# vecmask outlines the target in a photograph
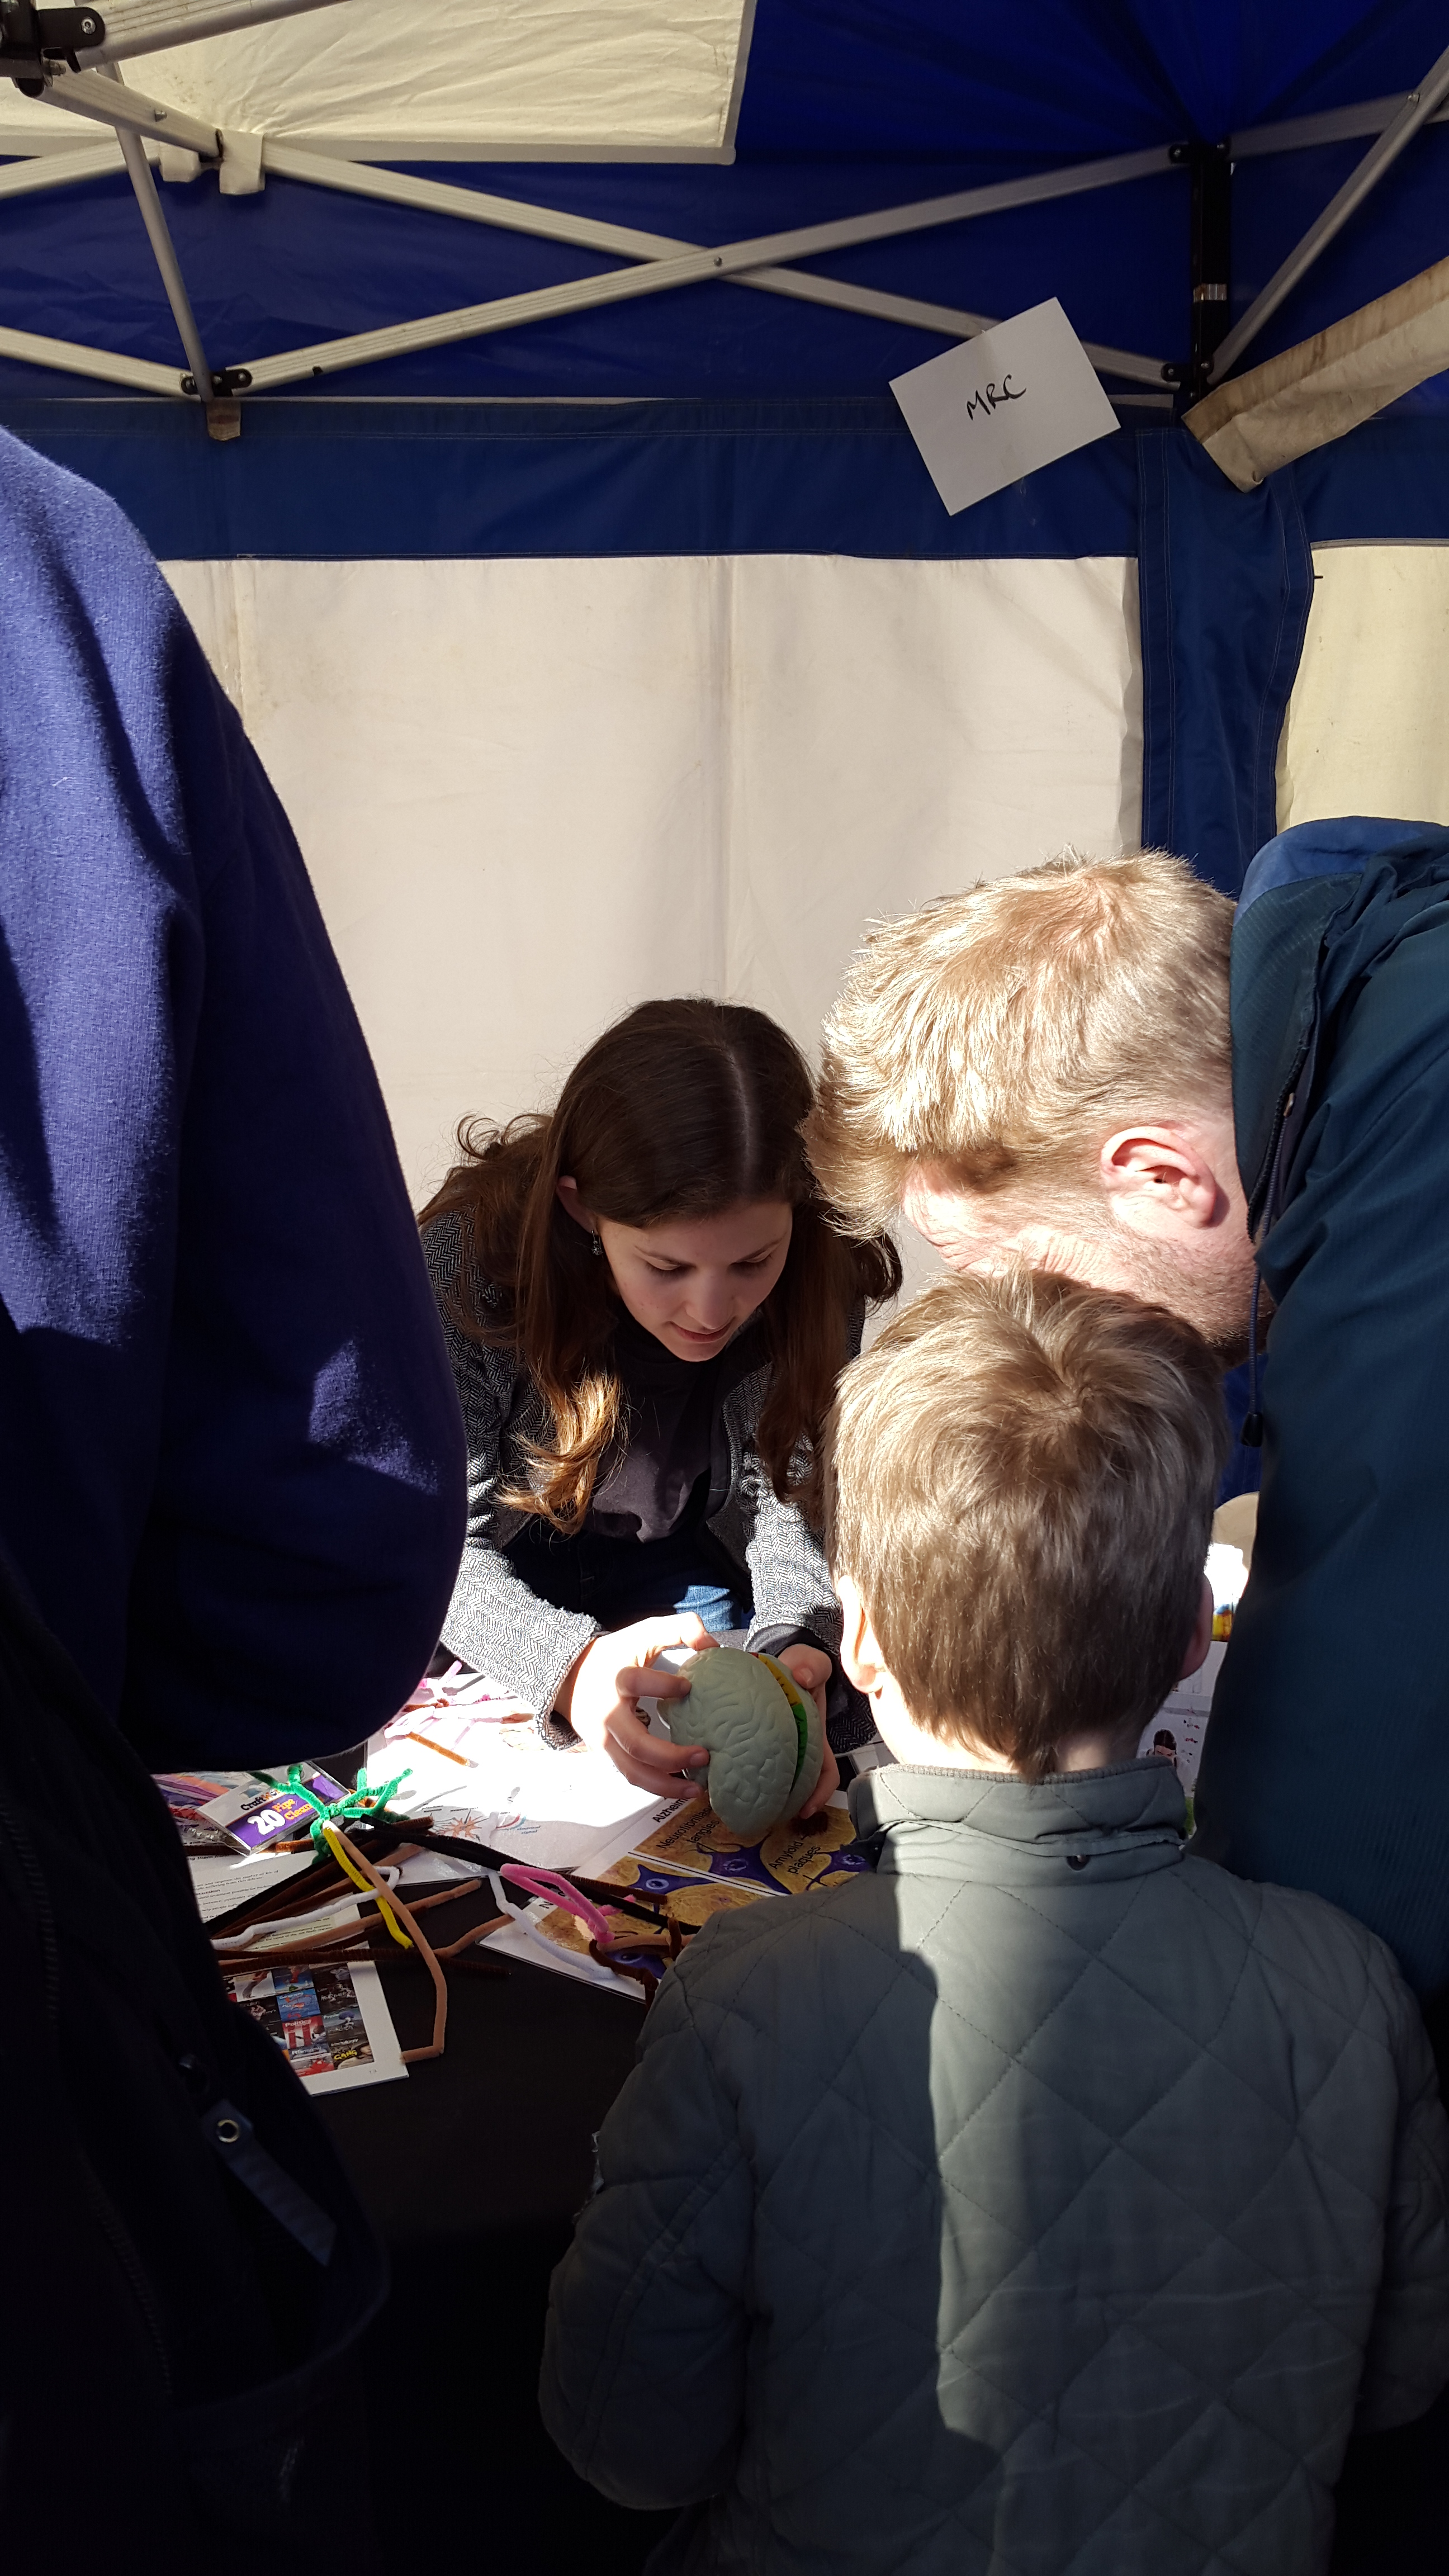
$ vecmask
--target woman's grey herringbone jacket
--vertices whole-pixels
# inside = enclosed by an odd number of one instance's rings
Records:
[[[461,1330],[455,1315],[465,1243],[459,1217],[448,1213],[423,1228],[425,1256],[462,1405],[468,1450],[468,1519],[464,1553],[442,1633],[446,1647],[532,1704],[546,1727],[560,1685],[574,1661],[601,1628],[589,1617],[559,1609],[534,1594],[503,1552],[524,1526],[524,1516],[499,1500],[499,1492],[527,1480],[526,1443],[548,1435],[548,1413],[530,1377],[508,1349],[485,1347]],[[725,1398],[722,1415],[731,1454],[728,1496],[706,1525],[752,1586],[754,1603],[750,1642],[806,1631],[831,1650],[840,1642],[840,1614],[820,1544],[797,1508],[778,1499],[756,1453],[753,1436],[770,1382],[763,1367],[740,1381]],[[467,1286],[485,1303],[492,1292],[474,1270]]]

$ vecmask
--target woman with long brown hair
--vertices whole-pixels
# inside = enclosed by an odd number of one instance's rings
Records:
[[[817,1438],[839,1371],[857,1347],[865,1306],[895,1294],[901,1273],[892,1244],[847,1241],[819,1196],[799,1135],[813,1092],[799,1049],[765,1014],[743,1007],[684,998],[644,1004],[610,1028],[574,1067],[553,1113],[459,1130],[463,1157],[423,1215],[423,1239],[469,1433],[468,1541],[443,1633],[446,1647],[530,1701],[549,1740],[599,1745],[631,1781],[657,1795],[682,1793],[707,1755],[651,1735],[636,1707],[640,1696],[682,1697],[688,1686],[654,1658],[741,1628],[818,1696],[837,1750],[862,1737],[836,1662],[841,1620],[818,1539]],[[824,1803],[838,1775],[828,1760],[811,1807]]]

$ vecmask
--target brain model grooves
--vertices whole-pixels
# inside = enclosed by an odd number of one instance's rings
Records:
[[[771,1657],[723,1647],[702,1652],[680,1668],[691,1687],[688,1700],[659,1704],[675,1743],[704,1745],[711,1756],[703,1778],[713,1810],[729,1830],[743,1841],[756,1840],[782,1819],[795,1815],[815,1788],[823,1759],[823,1730],[813,1698],[799,1688],[784,1667]]]

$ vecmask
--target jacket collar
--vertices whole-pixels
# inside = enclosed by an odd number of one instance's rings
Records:
[[[1238,1162],[1253,1233],[1271,1224],[1288,1194],[1297,1142],[1316,1102],[1323,1072],[1320,1034],[1345,993],[1421,923],[1425,910],[1442,900],[1449,871],[1449,832],[1439,826],[1361,817],[1294,826],[1260,849],[1244,877],[1232,941],[1231,994],[1234,1111]]]
[[[1082,1885],[1144,1873],[1174,1864],[1183,1852],[1187,1832],[1185,1798],[1172,1764],[1154,1756],[1094,1771],[1055,1775],[1037,1783],[997,1773],[890,1765],[853,1781],[848,1797],[861,1844],[875,1849],[877,1869],[883,1873],[1031,1885]]]

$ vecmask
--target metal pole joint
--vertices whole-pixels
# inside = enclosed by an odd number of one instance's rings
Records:
[[[51,65],[58,61],[68,63],[72,71],[79,72],[78,52],[95,48],[105,41],[106,25],[98,10],[87,7],[47,7],[34,5],[34,0],[0,0],[0,75],[8,76],[21,93],[34,98],[43,95]]]
[[[1192,143],[1183,150],[1191,181],[1190,242],[1190,359],[1181,381],[1184,404],[1196,402],[1206,393],[1216,352],[1229,327],[1231,294],[1231,189],[1233,165],[1229,141]]]
[[[209,381],[215,397],[227,398],[250,389],[253,380],[250,370],[243,368],[217,368],[210,371]],[[195,397],[200,390],[195,373],[187,372],[180,377],[180,389],[185,395]]]

